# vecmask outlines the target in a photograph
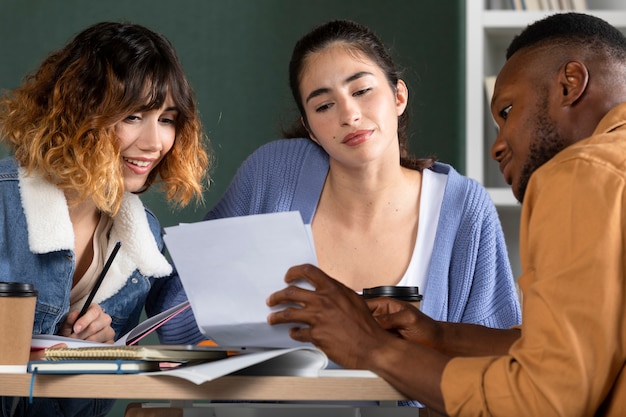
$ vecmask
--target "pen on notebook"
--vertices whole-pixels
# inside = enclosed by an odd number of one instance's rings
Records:
[[[108,271],[121,246],[121,242],[117,242],[114,247],[102,270],[89,295],[79,314],[76,319],[77,320],[83,316],[87,311],[106,274]]]

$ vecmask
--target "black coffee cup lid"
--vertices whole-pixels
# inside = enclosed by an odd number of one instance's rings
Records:
[[[4,296],[17,297],[24,296],[22,297],[33,296],[37,296],[38,293],[35,289],[34,285],[32,284],[20,282],[0,282],[0,297]]]
[[[415,286],[380,286],[363,289],[362,294],[364,298],[373,298],[382,296],[386,296],[405,301],[418,301],[422,300],[423,296],[419,294],[419,287]]]

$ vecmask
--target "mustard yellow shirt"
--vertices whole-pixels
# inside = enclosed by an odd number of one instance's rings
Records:
[[[522,210],[520,237],[520,249],[522,272],[519,283],[523,295],[521,337],[511,348],[507,357],[455,358],[444,369],[442,387],[447,412],[453,416],[568,416],[626,416],[626,373],[624,369],[626,354],[626,102],[611,110],[602,120],[591,137],[565,149],[533,174],[527,189]]]

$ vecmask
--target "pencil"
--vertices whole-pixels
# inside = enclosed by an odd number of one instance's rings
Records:
[[[101,272],[90,293],[79,314],[76,319],[77,320],[83,316],[87,311],[105,276],[109,269],[121,246],[121,242],[117,242],[114,247]]]

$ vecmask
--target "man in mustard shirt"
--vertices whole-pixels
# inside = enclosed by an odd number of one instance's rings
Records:
[[[522,274],[518,281],[523,295],[523,324],[518,328],[504,330],[466,324],[436,322],[406,303],[383,298],[365,303],[356,294],[311,265],[289,269],[285,281],[308,280],[317,290],[309,291],[292,285],[269,296],[268,306],[297,302],[302,308],[286,308],[267,317],[270,324],[294,322],[293,339],[315,343],[335,362],[348,368],[371,369],[411,399],[418,400],[432,409],[454,416],[626,416],[626,179],[626,37],[603,20],[581,13],[555,14],[527,27],[508,47],[507,60],[498,77],[491,105],[492,115],[500,130],[491,152],[518,201],[523,202],[520,238]]]

